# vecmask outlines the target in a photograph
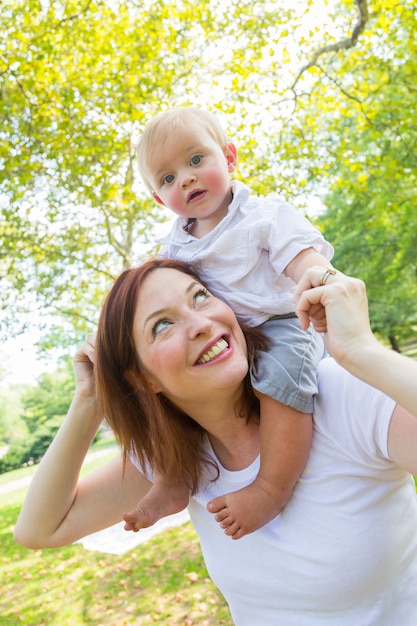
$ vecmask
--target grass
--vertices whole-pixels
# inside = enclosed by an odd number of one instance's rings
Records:
[[[190,522],[179,527],[170,529],[122,555],[111,555],[87,551],[79,544],[60,549],[30,551],[13,542],[12,532],[25,492],[25,488],[0,496],[0,625],[5,626],[119,626],[160,624],[166,626],[233,626],[225,600],[208,577],[202,557],[197,536]],[[2,476],[3,485],[9,479],[17,480],[33,473],[34,468],[26,468]],[[87,464],[84,471],[90,471],[113,456],[114,452],[109,451],[108,455]]]
[[[111,555],[87,551],[79,544],[55,550],[30,551],[13,542],[12,532],[25,492],[25,488],[0,496],[0,539],[1,543],[0,568],[0,623],[4,626],[117,626],[159,624],[166,626],[220,625],[231,626],[232,622],[225,600],[209,578],[203,561],[197,536],[190,522],[166,531],[122,555]],[[34,472],[32,468],[25,468],[2,476],[2,482],[19,479]],[[109,452],[109,456],[102,457],[87,466],[84,471],[89,471],[112,456],[115,452]]]
[[[0,486],[4,485],[13,481],[18,480],[33,475],[36,470],[36,464],[31,466],[23,467],[9,472],[0,474]],[[92,452],[100,452],[104,453],[107,452],[111,455],[115,445],[114,439],[107,437],[100,440],[91,447]],[[85,466],[85,470],[90,471],[93,469],[93,462],[86,461]],[[103,460],[101,458],[98,464],[102,464]]]

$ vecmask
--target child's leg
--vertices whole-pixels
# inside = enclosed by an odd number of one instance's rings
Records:
[[[291,496],[293,489],[305,466],[311,446],[312,434],[312,416],[298,411],[262,394],[256,393],[260,399],[260,470],[254,482],[242,489],[214,499],[208,505],[208,510],[216,514],[215,518],[225,530],[225,533],[234,539],[238,539],[258,529],[279,514]]]
[[[169,482],[162,474],[156,474],[152,487],[145,497],[140,500],[135,510],[124,514],[123,518],[126,522],[124,528],[136,532],[142,528],[146,528],[152,525],[165,516],[173,514],[181,511],[188,505],[190,493],[189,489],[185,484]]]

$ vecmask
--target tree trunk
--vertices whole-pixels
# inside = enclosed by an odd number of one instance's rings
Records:
[[[395,351],[399,353],[401,353],[400,347],[399,346],[394,335],[390,334],[388,336],[391,346],[391,348]]]

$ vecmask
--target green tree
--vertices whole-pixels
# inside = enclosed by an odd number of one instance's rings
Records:
[[[414,332],[413,327],[417,321],[417,259],[416,165],[417,117],[415,106],[417,66],[417,24],[414,1],[376,0],[367,13],[363,2],[357,2],[360,11],[351,39],[342,39],[318,48],[312,59],[297,76],[293,84],[294,108],[291,121],[275,148],[279,158],[293,165],[292,170],[304,175],[306,188],[319,194],[326,210],[317,223],[336,248],[334,263],[343,271],[360,277],[367,282],[373,328],[397,349],[400,341]],[[340,7],[348,14],[351,9],[351,2],[343,2]],[[353,36],[356,31],[359,38],[354,46]]]
[[[73,396],[75,385],[71,358],[63,359],[62,365],[55,372],[44,374],[39,378],[37,385],[28,389],[23,395],[21,400],[22,404],[22,419],[27,426],[29,433],[34,433],[47,424],[53,421],[61,422],[68,410]]]
[[[7,441],[10,445],[6,453],[0,459],[0,474],[19,467],[25,464],[38,463],[48,448],[64,419],[67,413],[74,394],[75,382],[73,371],[72,358],[62,358],[59,366],[53,373],[40,375],[37,385],[26,389],[20,396],[20,429],[16,429],[10,436]],[[96,441],[101,435],[101,430],[95,436]],[[10,389],[4,396],[10,397]],[[0,428],[2,414],[0,410]],[[22,423],[25,427],[24,433],[22,427]]]
[[[21,404],[21,396],[25,390],[25,386],[19,385],[7,387],[0,387],[0,441],[7,443],[14,438],[22,436],[27,431],[21,420],[20,416],[22,407]]]
[[[314,219],[308,199],[315,193],[328,208],[320,223],[337,250],[337,266],[362,276],[368,282],[376,327],[396,338],[411,324],[415,269],[414,160],[415,8],[410,0],[341,1],[331,4],[310,0],[301,3],[204,0],[196,2],[113,0],[56,1],[8,0],[2,7],[0,19],[1,54],[0,145],[0,300],[3,310],[2,327],[7,333],[30,321],[35,311],[43,312],[45,328],[43,346],[74,344],[96,321],[102,298],[115,274],[151,251],[158,223],[167,217],[145,194],[136,176],[134,145],[145,122],[158,110],[183,103],[204,105],[227,115],[229,133],[238,141],[240,162],[239,175],[258,192],[280,191]],[[394,307],[398,298],[405,303],[400,314]],[[386,265],[380,288],[382,259]],[[382,250],[394,250],[390,258]]]
[[[211,32],[207,3],[199,3],[199,7],[179,7],[176,3],[154,2],[147,8],[139,8],[135,2],[44,2],[15,0],[3,8],[1,17],[2,51],[1,59],[2,97],[0,104],[1,133],[0,156],[1,237],[3,242],[0,260],[2,293],[15,293],[13,308],[5,298],[2,309],[10,315],[2,321],[16,325],[15,309],[31,314],[37,306],[44,316],[57,311],[64,325],[57,329],[53,339],[62,338],[73,329],[84,332],[95,320],[103,293],[114,276],[149,251],[156,223],[165,220],[152,201],[134,190],[134,136],[143,120],[169,101],[175,87],[182,94],[181,77],[190,74],[206,42],[198,37],[199,23],[207,25],[207,33]]]

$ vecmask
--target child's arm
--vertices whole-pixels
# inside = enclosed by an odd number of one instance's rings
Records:
[[[317,266],[322,267],[325,269],[329,269],[333,267],[329,260],[324,256],[311,247],[301,251],[287,266],[285,270],[285,275],[290,278],[296,283],[298,284],[301,278],[310,267]]]

